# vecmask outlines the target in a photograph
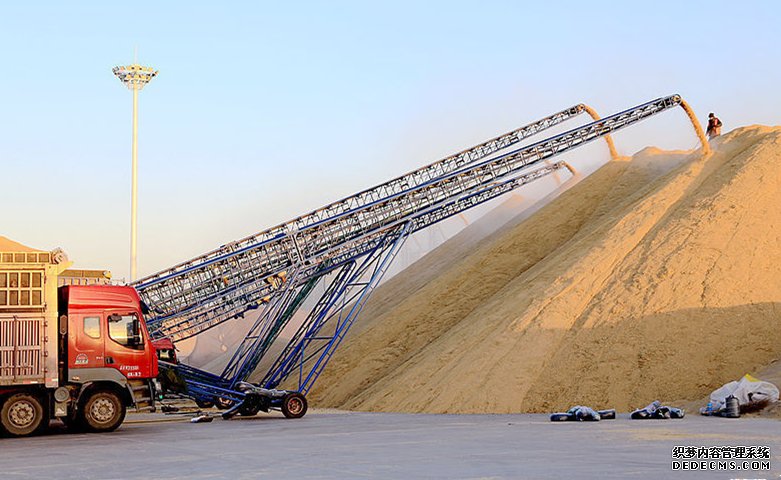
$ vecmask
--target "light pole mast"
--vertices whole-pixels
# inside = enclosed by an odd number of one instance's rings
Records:
[[[124,84],[132,91],[133,95],[132,151],[132,170],[131,193],[131,243],[130,276],[131,281],[135,280],[137,275],[137,157],[138,117],[138,95],[145,85],[149,83],[159,72],[150,67],[145,67],[136,63],[128,66],[118,66],[113,68],[113,72],[119,79]]]

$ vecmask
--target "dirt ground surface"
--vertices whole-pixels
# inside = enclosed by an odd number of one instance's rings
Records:
[[[356,329],[339,349],[310,395],[312,405],[364,411],[450,413],[554,412],[578,404],[629,411],[657,399],[667,403],[700,400],[716,388],[749,372],[763,379],[762,369],[781,357],[781,247],[781,127],[750,126],[738,129],[714,140],[712,155],[647,148],[631,158],[610,162],[517,224],[510,224],[466,250],[448,243],[433,253],[449,261],[428,262],[425,273],[410,267],[409,286],[398,280],[379,288]]]
[[[680,420],[630,421],[623,414],[619,419],[585,423],[553,423],[544,415],[428,415],[314,412],[297,421],[269,415],[199,424],[189,424],[187,418],[165,417],[159,414],[129,415],[127,423],[111,434],[69,434],[60,429],[49,435],[19,439],[0,439],[0,462],[3,480],[46,479],[102,480],[151,478],[169,480],[284,478],[319,479],[327,478],[526,479],[685,479],[777,478],[781,470],[781,429],[777,420],[754,418],[729,419],[692,416]],[[746,445],[770,446],[770,470],[673,471],[672,449],[676,446]]]

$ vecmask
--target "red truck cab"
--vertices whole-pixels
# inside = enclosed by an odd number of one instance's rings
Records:
[[[155,378],[158,374],[158,367],[156,350],[152,344],[143,317],[139,296],[133,288],[122,286],[68,286],[60,288],[61,306],[65,306],[68,321],[67,350],[68,380],[78,382],[86,371],[94,369],[115,369],[128,380]]]

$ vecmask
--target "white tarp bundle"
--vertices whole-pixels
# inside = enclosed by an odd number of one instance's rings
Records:
[[[737,398],[741,406],[745,406],[751,404],[769,404],[779,401],[779,389],[774,384],[754,378],[753,376],[747,374],[738,381],[729,382],[718,389],[712,392],[710,398],[713,405],[713,410],[717,411],[723,408],[727,397],[731,395]]]

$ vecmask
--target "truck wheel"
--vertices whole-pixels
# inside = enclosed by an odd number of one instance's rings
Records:
[[[282,401],[281,410],[286,418],[301,418],[306,414],[308,406],[306,399],[301,393],[295,392],[287,393]]]
[[[81,423],[89,430],[93,432],[109,432],[114,430],[119,427],[125,418],[126,408],[119,396],[115,393],[110,391],[96,391],[90,395],[81,411]]]
[[[10,396],[4,403],[0,412],[0,423],[5,431],[12,436],[24,436],[29,435],[43,428],[49,422],[44,422],[44,410],[40,400],[36,397],[29,394],[21,393]]]

